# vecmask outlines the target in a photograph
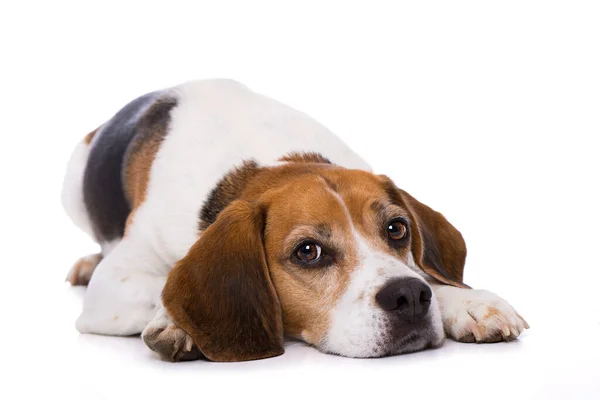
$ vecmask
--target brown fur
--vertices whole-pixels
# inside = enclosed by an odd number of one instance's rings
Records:
[[[220,212],[233,201],[239,198],[246,185],[250,180],[259,170],[258,164],[254,161],[244,161],[240,167],[235,168],[223,177],[212,191],[204,204],[200,214],[200,230],[204,230],[215,221]]]
[[[425,272],[442,283],[464,288],[469,288],[463,281],[463,274],[467,251],[465,242],[459,231],[450,224],[442,214],[421,203],[404,191],[397,188],[389,178],[381,176],[389,196],[396,202],[403,205],[411,213],[416,224],[415,230],[413,227],[412,248],[415,261]]]
[[[489,307],[487,312],[483,317],[483,319],[486,319],[494,317],[499,317],[502,315],[499,311],[499,310],[494,307]]]
[[[176,100],[168,97],[156,101],[145,113],[145,115],[141,118],[136,136],[128,149],[125,157],[124,176],[124,181],[125,193],[132,210],[129,215],[126,226],[126,231],[137,208],[145,200],[152,164],[163,140],[167,133],[170,120],[170,111],[176,104]]]
[[[83,286],[87,286],[96,267],[99,264],[103,257],[102,254],[95,254],[80,258],[74,265],[70,271],[66,279],[71,285],[75,286],[79,285]]]
[[[259,206],[242,201],[235,201],[220,214],[216,222],[209,227],[181,261],[173,268],[163,291],[163,304],[174,322],[192,336],[194,342],[207,358],[214,361],[243,361],[276,356],[283,353],[283,330],[280,305],[269,275],[262,240],[264,217]]]
[[[282,329],[288,335],[302,338],[310,343],[317,344],[322,340],[329,326],[329,313],[348,285],[351,274],[359,264],[346,210],[350,215],[352,225],[375,247],[407,262],[411,248],[418,266],[441,282],[463,287],[462,272],[466,252],[461,236],[442,216],[395,187],[388,179],[364,171],[350,170],[328,164],[301,161],[270,168],[261,168],[253,164],[246,164],[229,175],[220,184],[222,193],[215,202],[218,216],[170,275],[163,296],[167,310],[176,323],[190,334],[203,353],[210,359],[228,361],[260,358],[280,354],[280,335]],[[310,268],[295,264],[290,256],[301,240],[308,237],[318,240],[333,254],[330,266]],[[394,249],[389,246],[385,225],[389,219],[399,215],[411,221],[410,244]],[[248,320],[236,313],[241,303],[252,302],[259,302],[249,308],[255,320]],[[248,334],[255,332],[245,345],[236,342],[234,325]],[[249,286],[241,287],[239,281],[243,275]]]
[[[325,334],[329,325],[329,313],[349,283],[350,277],[359,262],[355,249],[352,245],[353,238],[345,209],[323,179],[318,176],[308,174],[296,178],[279,190],[274,190],[263,197],[268,211],[265,244],[272,278],[279,295],[282,306],[285,330],[287,335],[302,338],[310,343],[319,343]],[[301,239],[307,237],[315,238],[335,254],[332,261],[336,267],[304,268],[292,263],[289,256]],[[297,186],[298,190],[288,190],[290,185]]]
[[[84,137],[84,143],[87,145],[89,145],[93,139],[97,132],[99,128],[96,129],[89,133]]]
[[[332,164],[330,160],[322,156],[321,154],[313,152],[291,152],[280,158],[279,161],[284,162],[307,163],[317,163]]]

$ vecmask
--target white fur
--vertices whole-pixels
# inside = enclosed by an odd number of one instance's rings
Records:
[[[149,322],[145,328],[142,333],[142,338],[150,332],[156,330],[161,330],[174,325],[174,323],[168,314],[162,304],[157,310],[153,319]]]
[[[199,211],[213,187],[232,167],[252,158],[262,165],[274,165],[281,156],[291,151],[310,151],[322,153],[334,163],[347,168],[370,170],[369,166],[330,131],[309,117],[280,103],[253,92],[237,82],[227,80],[191,81],[168,91],[178,101],[172,111],[169,131],[157,154],[151,170],[145,201],[135,212],[123,240],[102,244],[104,258],[96,268],[84,297],[83,311],[75,326],[82,332],[118,335],[141,333],[151,320],[151,329],[165,328],[171,323],[164,317],[160,297],[167,275],[175,263],[183,257],[198,237]],[[319,346],[322,350],[357,357],[378,356],[378,326],[375,322],[385,313],[374,304],[375,292],[391,278],[414,277],[423,280],[425,276],[410,257],[407,265],[390,256],[370,248],[366,240],[355,233],[355,238],[361,257],[360,267],[352,274],[349,286],[331,313],[331,325],[326,338]],[[490,303],[498,308],[518,332],[523,328],[514,318],[514,311],[498,296],[442,286],[436,288],[428,316],[431,328],[428,339],[397,351],[417,350],[428,342],[437,346],[443,339],[439,302],[446,322],[456,316],[457,323],[449,328],[454,338],[464,333],[468,314],[479,316]],[[89,148],[82,142],[76,149],[69,163],[63,191],[63,203],[68,214],[78,227],[91,234],[92,230],[83,202],[82,181]]]
[[[509,303],[495,294],[485,290],[464,289],[445,285],[432,285],[439,302],[445,329],[448,336],[456,340],[462,340],[470,336],[479,342],[484,342],[499,338],[506,340],[511,340],[517,337],[527,327],[527,323],[520,317]]]
[[[412,252],[410,252],[408,256],[407,262],[407,266],[414,272],[418,274],[420,277],[429,282],[432,281],[432,278],[420,268],[417,265],[414,259]]]
[[[62,204],[65,211],[75,225],[83,231],[91,236],[93,235],[91,224],[85,206],[83,199],[83,177],[89,153],[89,146],[82,140],[75,148],[67,165],[67,169],[64,179],[61,196]]]
[[[388,317],[385,311],[378,306],[375,301],[375,295],[386,283],[395,278],[412,277],[420,279],[419,275],[410,270],[406,265],[397,259],[386,254],[370,248],[365,240],[356,234],[356,244],[360,253],[360,263],[358,268],[353,272],[348,287],[330,314],[331,322],[325,341],[318,347],[325,351],[352,357],[373,357],[389,354],[389,348],[394,346],[387,342],[384,328]],[[413,344],[411,348],[396,349],[399,352],[408,352],[423,348],[427,345],[437,346],[441,343],[444,337],[440,314],[435,296],[433,296],[427,317],[431,325],[430,330],[422,340]]]
[[[72,154],[68,163],[63,183],[61,197],[62,204],[65,211],[75,225],[84,232],[93,237],[93,229],[85,207],[83,191],[83,179],[91,145],[82,140],[76,146]],[[105,242],[99,243],[101,247],[101,253],[105,256],[109,254],[116,246],[120,241],[120,239],[109,242]],[[99,128],[94,137],[101,134],[101,128]]]
[[[138,235],[128,235],[100,262],[95,271],[85,293],[82,313],[76,323],[77,330],[83,333],[94,333],[114,335],[130,335],[140,333],[153,317],[161,304],[160,295],[170,267],[162,262],[150,246],[142,240],[138,240]]]
[[[177,100],[177,106],[172,110],[169,131],[157,154],[152,167],[145,202],[136,210],[126,236],[97,267],[84,298],[83,310],[76,327],[82,332],[125,335],[141,332],[154,315],[167,274],[174,264],[183,257],[198,238],[198,214],[205,200],[218,181],[234,166],[252,158],[262,165],[271,165],[288,152],[297,151],[311,151],[323,153],[334,163],[350,168],[370,170],[368,165],[330,131],[306,115],[268,98],[253,92],[239,83],[227,79],[188,82],[169,91]]]
[[[391,353],[415,351],[429,345],[438,346],[442,342],[444,335],[439,310],[435,296],[432,297],[430,309],[426,317],[429,321],[430,329],[420,340],[407,347],[390,350],[395,345],[387,341],[402,338],[388,338],[385,327],[388,317],[385,311],[378,306],[375,301],[375,296],[380,289],[391,280],[397,278],[410,277],[419,279],[426,283],[419,275],[398,259],[380,251],[373,249],[354,227],[349,213],[341,197],[337,193],[332,192],[337,198],[346,213],[347,220],[351,227],[354,234],[354,244],[359,254],[359,263],[358,267],[351,276],[349,285],[346,290],[330,313],[331,322],[326,337],[318,346],[323,351],[354,357],[375,357]]]
[[[121,241],[121,239],[117,239],[106,242],[104,242],[100,243],[101,249],[103,255],[106,256],[112,252],[119,244]]]
[[[209,194],[219,180],[235,165],[239,165],[245,160],[254,159],[261,165],[270,165],[287,153],[293,151],[313,151],[327,154],[331,161],[345,167],[369,170],[369,166],[331,132],[306,115],[251,91],[237,82],[225,80],[191,82],[174,89],[173,93],[178,99],[178,104],[171,114],[170,132],[159,150],[154,163],[146,201],[139,211],[139,220],[150,221],[152,225],[143,229],[154,233],[149,239],[165,262],[173,264],[184,256],[197,238],[198,224],[198,213]]]

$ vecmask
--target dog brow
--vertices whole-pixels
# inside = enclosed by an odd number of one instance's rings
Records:
[[[379,215],[382,216],[386,215],[387,204],[379,200],[376,200],[371,203],[371,209]]]
[[[326,224],[318,224],[315,229],[317,234],[322,237],[328,239],[330,238],[332,234],[330,226]]]

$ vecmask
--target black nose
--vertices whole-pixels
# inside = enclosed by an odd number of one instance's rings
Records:
[[[427,313],[431,302],[432,292],[429,286],[422,281],[416,278],[401,278],[387,283],[375,296],[376,300],[380,307],[387,311],[393,311],[403,319],[409,321],[414,321],[425,316]]]

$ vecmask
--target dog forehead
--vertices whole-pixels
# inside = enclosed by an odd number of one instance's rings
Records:
[[[319,225],[330,224],[335,222],[342,223],[346,220],[346,213],[344,205],[325,179],[318,175],[308,175],[296,178],[272,195],[269,200],[269,210],[267,218],[267,225],[270,230],[274,225],[288,229],[298,225]]]
[[[281,202],[296,205],[301,204],[311,208],[320,206],[320,202],[324,201],[328,204],[333,204],[337,201],[343,203],[344,208],[349,211],[356,211],[355,208],[360,208],[373,199],[390,198],[387,194],[385,183],[380,177],[367,171],[357,170],[350,170],[339,167],[329,167],[300,165],[286,168],[290,172],[295,170],[291,168],[296,168],[303,173],[296,175],[289,173],[287,181],[274,197],[281,206]]]
[[[295,176],[268,196],[268,209],[266,233],[283,237],[298,226],[329,227],[333,229],[337,228],[345,230],[349,233],[354,230],[368,236],[373,233],[372,226],[376,220],[378,208],[373,205],[380,206],[389,202],[384,186],[378,177],[369,172],[358,170],[348,170],[341,168],[316,168],[306,173]]]
[[[323,171],[323,176],[329,183],[343,202],[346,208],[353,218],[361,216],[365,213],[365,208],[370,207],[375,203],[380,204],[387,203],[390,199],[384,183],[381,178],[367,171],[338,169],[340,170],[327,170]]]

